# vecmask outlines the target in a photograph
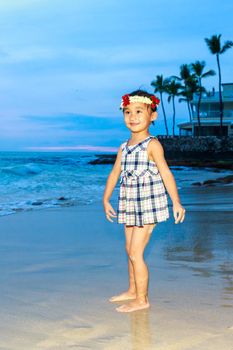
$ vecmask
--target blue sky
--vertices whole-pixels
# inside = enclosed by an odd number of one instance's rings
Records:
[[[1,119],[0,136],[0,150],[46,149],[116,150],[122,142],[130,136],[129,130],[125,127],[119,107],[121,95],[141,87],[153,92],[150,83],[159,73],[167,76],[179,73],[179,66],[184,63],[191,63],[198,59],[207,61],[207,69],[217,69],[215,56],[210,54],[203,38],[222,33],[222,40],[232,40],[232,23],[233,3],[228,0],[221,1],[221,7],[217,0],[195,1],[183,0],[143,1],[103,0],[99,1],[89,0],[29,0],[12,0],[8,2],[0,0],[0,114]],[[232,62],[233,58],[233,48],[221,56],[223,82],[233,82]],[[156,136],[165,132],[161,109],[155,126],[151,125],[150,132]],[[177,103],[177,123],[188,120],[186,105]],[[217,77],[207,79],[205,83],[206,88],[217,87]],[[171,106],[166,104],[167,113],[170,120],[172,116]],[[171,134],[171,122],[169,128]]]

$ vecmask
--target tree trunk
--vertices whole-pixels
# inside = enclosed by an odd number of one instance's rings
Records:
[[[187,97],[187,95],[186,96],[187,100],[187,104],[189,116],[190,123],[191,121],[191,113],[190,106],[190,102]],[[185,92],[187,93],[187,85],[185,82]]]
[[[164,106],[162,94],[160,91],[160,95],[162,110],[163,110],[164,120],[166,131],[167,136],[169,136],[169,133],[167,124],[167,120]]]
[[[197,136],[200,136],[201,125],[200,116],[200,109],[202,94],[202,88],[201,81],[199,78],[199,86],[200,90],[199,95],[197,107],[197,115],[198,125],[197,132]]]
[[[190,122],[192,121],[192,115],[191,111],[190,102],[191,101],[187,100],[188,109]]]
[[[223,104],[222,99],[221,82],[221,71],[220,67],[219,54],[216,55],[217,57],[218,72],[219,78],[219,99],[220,107],[219,105],[220,109],[220,135],[222,138],[223,134]]]
[[[176,96],[172,95],[172,99],[173,111],[173,138],[175,135],[175,100],[174,102],[175,97]]]

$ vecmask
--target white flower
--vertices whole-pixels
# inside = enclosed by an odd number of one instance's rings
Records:
[[[134,95],[136,96],[129,96],[130,103],[137,103],[137,102],[139,103],[152,104],[153,102],[150,98],[142,96]],[[123,101],[123,99],[120,105],[120,109],[123,109],[124,108]]]

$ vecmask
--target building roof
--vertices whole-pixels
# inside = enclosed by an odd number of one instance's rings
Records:
[[[233,87],[233,83],[222,83],[220,84],[224,86],[225,85],[232,85]]]
[[[207,95],[208,94],[203,94],[202,96],[201,103],[214,103],[214,102],[218,103],[219,101],[219,92],[217,91],[218,92],[211,93]],[[233,92],[232,90],[232,94],[228,92],[222,93],[222,98],[223,102],[233,102]],[[191,100],[191,104],[197,104],[198,102],[198,95],[194,94],[194,97],[192,101]]]
[[[223,86],[222,96],[223,102],[233,102],[233,83],[224,83],[220,84]],[[205,93],[202,94],[201,104],[202,103],[218,103],[219,101],[219,91],[215,91],[214,87],[213,90],[209,92]],[[191,102],[193,104],[197,104],[199,96],[198,94],[194,94],[193,99]]]
[[[190,122],[183,122],[185,123],[181,123],[177,124],[178,128],[180,126],[185,126],[183,127],[187,126],[188,128],[188,126],[192,127],[192,123]]]
[[[193,128],[192,127],[192,125],[198,125],[198,122],[196,121],[192,123],[190,122],[186,122],[178,124],[177,123],[178,128],[185,129]],[[220,126],[220,121],[207,121],[205,122],[201,121],[201,126]],[[233,123],[230,121],[223,121],[223,125],[233,125]]]

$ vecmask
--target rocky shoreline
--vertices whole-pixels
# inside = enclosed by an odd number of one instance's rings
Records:
[[[222,169],[233,170],[233,168],[232,161],[226,161],[220,160],[210,161],[198,160],[200,161],[194,160],[181,160],[177,161],[175,160],[167,159],[167,162],[169,166],[179,166],[202,167],[208,167],[215,168],[213,171],[217,173]],[[197,186],[206,186],[223,185],[233,183],[233,175],[228,175],[224,177],[218,177],[220,178],[206,180],[202,182],[196,182],[192,183],[192,185]],[[116,154],[102,154],[100,155],[96,155],[97,158],[94,160],[89,162],[89,164],[97,165],[100,164],[114,164],[116,158]],[[180,170],[179,168],[175,170]]]
[[[222,138],[214,136],[202,136],[198,137],[184,136],[169,137],[161,135],[156,136],[163,146],[165,157],[169,166],[180,166],[203,167],[210,167],[218,169],[224,169],[233,170],[233,136],[222,137]],[[116,158],[116,154],[96,154],[96,159],[88,164],[113,164]]]
[[[183,166],[188,167],[213,168],[213,171],[217,173],[221,171],[221,169],[229,170],[233,170],[233,136],[223,137],[207,136],[193,137],[187,136],[167,137],[162,135],[157,137],[163,146],[165,157],[169,166],[175,166],[179,167]],[[209,179],[202,182],[195,182],[191,185],[198,186],[209,186],[231,184],[233,181],[233,174],[227,176],[214,179]],[[96,158],[88,163],[94,165],[107,164],[114,164],[116,158],[116,154],[111,154],[95,154]]]
[[[224,169],[233,170],[233,154],[229,155],[230,154],[221,154],[218,159],[216,153],[213,157],[201,154],[197,155],[184,154],[178,156],[174,154],[173,157],[166,152],[165,153],[166,160],[169,166],[179,166],[202,167],[209,167],[216,168],[216,173],[218,169]],[[88,164],[96,165],[103,164],[114,164],[116,158],[116,154],[96,154],[96,159],[89,162]],[[183,159],[181,159],[182,157],[183,155]]]

